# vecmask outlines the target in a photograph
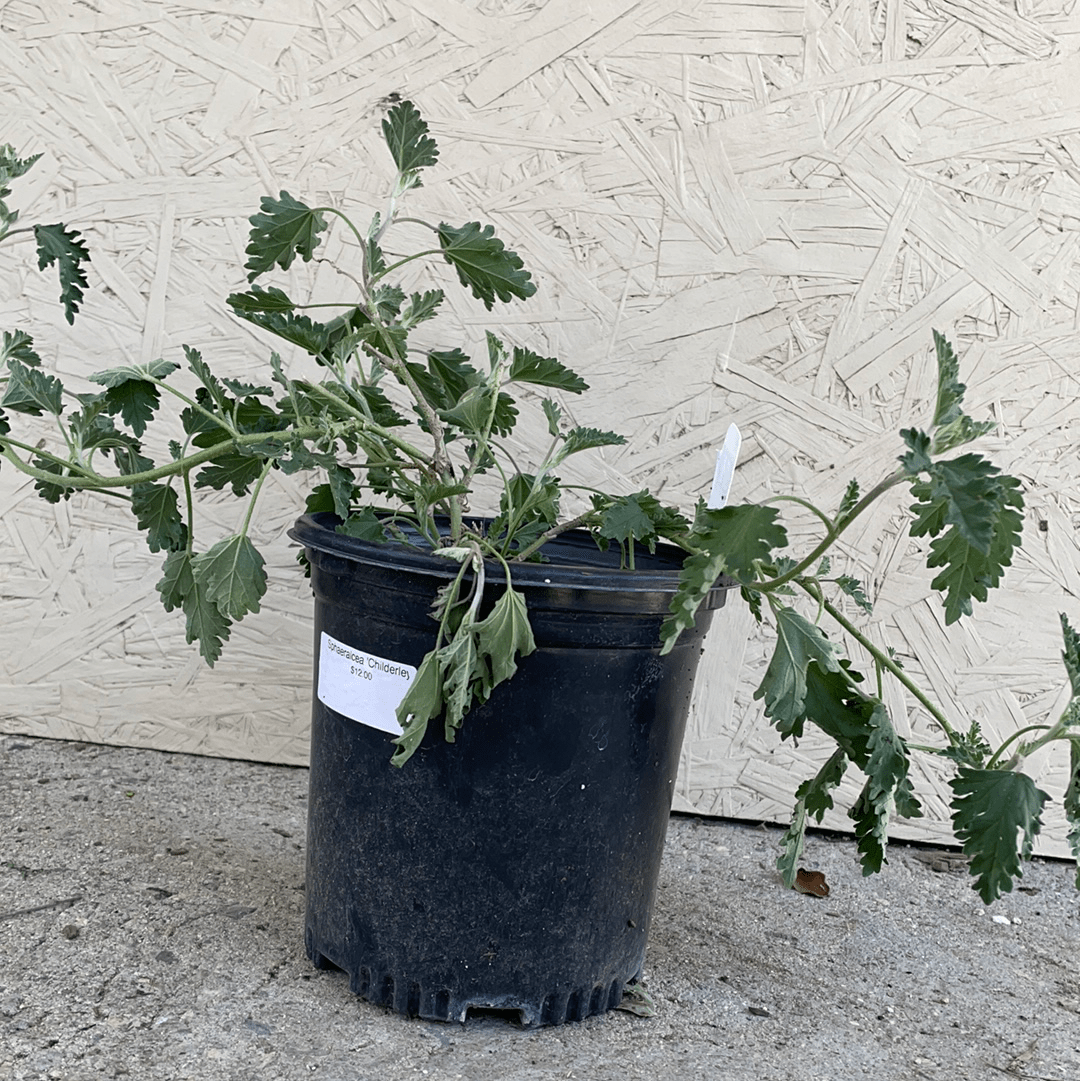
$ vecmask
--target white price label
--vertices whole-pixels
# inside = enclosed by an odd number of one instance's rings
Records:
[[[319,701],[341,715],[374,728],[399,736],[403,731],[396,718],[396,710],[416,676],[418,668],[381,657],[349,646],[322,631],[317,694]]]
[[[720,509],[726,505],[741,446],[741,434],[736,424],[729,424],[722,450],[718,451],[712,486],[707,504],[709,509]]]

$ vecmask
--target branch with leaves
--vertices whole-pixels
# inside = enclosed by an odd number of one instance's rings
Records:
[[[954,453],[993,428],[964,414],[958,360],[946,339],[934,334],[940,382],[929,429],[900,432],[896,468],[864,492],[853,480],[833,514],[796,495],[712,510],[700,504],[691,519],[644,491],[618,497],[590,490],[569,509],[559,471],[570,456],[625,442],[614,432],[569,425],[554,394],[584,394],[587,382],[557,360],[487,335],[480,359],[456,345],[419,348],[412,333],[440,316],[445,288],[405,292],[400,274],[418,262],[486,307],[528,299],[537,289],[522,261],[486,224],[431,222],[400,215],[400,205],[438,159],[438,149],[416,107],[403,101],[390,109],[381,126],[395,171],[384,208],[363,227],[338,206],[310,206],[286,191],[264,198],[250,221],[245,287],[226,298],[236,316],[315,358],[319,377],[295,380],[273,353],[265,383],[251,383],[218,375],[197,350],[95,373],[96,394],[72,394],[43,365],[26,330],[5,331],[0,348],[0,460],[32,478],[41,497],[54,502],[86,489],[125,498],[152,552],[165,554],[159,593],[166,609],[184,613],[187,637],[213,665],[235,621],[258,610],[266,588],[265,561],[248,535],[260,494],[275,471],[314,477],[305,509],[334,513],[343,533],[378,543],[419,543],[459,567],[434,601],[435,639],[400,707],[394,765],[405,763],[438,717],[451,742],[473,704],[484,702],[535,648],[525,597],[513,586],[514,564],[543,558],[544,544],[570,529],[588,529],[601,547],[616,546],[629,569],[637,552],[667,541],[686,551],[679,587],[661,631],[661,650],[669,651],[721,575],[736,584],[759,621],[772,621],[777,644],[756,694],[781,737],[796,740],[811,723],[835,742],[836,750],[816,775],[800,785],[778,864],[788,884],[793,882],[808,823],[822,820],[849,766],[866,776],[851,813],[864,873],[884,865],[890,817],[922,813],[909,775],[912,752],[943,756],[955,764],[952,805],[955,835],[970,856],[975,888],[987,902],[1011,888],[1039,830],[1046,797],[1020,769],[1026,757],[1055,740],[1069,743],[1071,769],[1065,804],[1073,850],[1080,855],[1080,642],[1063,616],[1064,654],[1074,698],[1056,723],[1020,730],[992,749],[975,723],[954,722],[845,614],[844,599],[868,611],[867,591],[853,576],[832,573],[830,553],[852,523],[900,487],[909,491],[912,536],[928,538],[932,587],[943,594],[947,625],[962,619],[999,583],[1019,543],[1023,504],[1019,483],[976,452]],[[262,278],[311,260],[332,226],[353,240],[356,264],[342,275],[353,285],[334,299],[295,298]],[[72,320],[83,297],[85,250],[75,232],[61,225],[34,227],[42,267],[58,263],[66,316]],[[540,460],[520,467],[503,446],[520,416],[515,390],[537,387],[551,445]],[[913,747],[899,735],[882,699],[882,680],[896,678],[941,731],[941,745]],[[236,531],[202,549],[196,544],[196,490],[229,490],[241,508]],[[789,502],[813,512],[822,534],[803,556],[789,556],[781,508]],[[5,147],[0,154],[0,242],[15,231],[7,183],[34,165]],[[9,413],[52,419],[58,436],[54,447],[12,434]],[[474,485],[482,474],[499,480],[498,506],[484,522],[468,516]],[[820,624],[829,620],[871,659],[875,679],[869,682]],[[424,229],[431,241],[415,251],[386,254],[400,224]],[[151,459],[147,434],[162,415],[178,422],[184,439],[168,439]],[[506,584],[479,617],[492,567]]]

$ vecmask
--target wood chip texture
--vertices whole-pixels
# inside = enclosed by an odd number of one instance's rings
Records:
[[[715,451],[732,419],[745,433],[733,499],[796,493],[835,508],[850,477],[866,488],[894,466],[900,427],[925,425],[933,403],[932,327],[957,343],[972,414],[1000,423],[991,449],[1027,486],[1025,544],[994,602],[948,633],[899,501],[887,505],[846,534],[836,569],[862,578],[876,607],[862,622],[953,715],[997,733],[1041,721],[1065,702],[1056,614],[1080,620],[1078,437],[1080,433],[1080,18],[1065,0],[762,0],[758,2],[629,0],[152,0],[12,0],[0,5],[0,142],[45,155],[12,198],[28,221],[66,221],[81,229],[94,255],[86,304],[73,328],[58,315],[55,279],[33,268],[26,238],[0,250],[0,327],[30,329],[46,361],[79,390],[94,370],[196,347],[237,378],[259,371],[272,345],[228,315],[222,297],[242,285],[247,220],[264,192],[375,208],[389,167],[376,122],[392,93],[415,100],[443,149],[413,209],[491,223],[537,273],[541,290],[528,307],[499,306],[491,323],[455,301],[467,339],[479,350],[484,326],[579,369],[595,393],[564,404],[576,423],[623,430],[630,442],[579,465],[573,479],[629,493],[647,485],[688,510],[708,489]],[[241,623],[213,671],[200,662],[154,594],[160,566],[118,508],[82,496],[50,507],[11,468],[0,470],[0,727],[7,731],[294,763],[304,761],[310,692],[310,596],[285,534],[305,494],[293,479],[275,474],[256,523],[273,582],[262,613]],[[824,761],[824,742],[780,745],[753,698],[769,646],[737,599],[715,621],[694,700],[675,806],[705,814],[785,822],[798,784]],[[896,826],[896,835],[934,841],[945,836],[947,769],[923,764],[916,780],[928,817]],[[233,531],[235,509],[210,496],[199,503],[199,526],[206,541]],[[899,729],[919,742],[933,738],[926,714],[895,693],[890,701]],[[1066,756],[1050,754],[1031,764],[1042,788],[1061,796]],[[1064,854],[1065,823],[1050,812],[1039,851]],[[313,263],[290,271],[296,292],[318,285],[326,270]],[[523,456],[547,438],[538,427],[519,436]],[[793,520],[794,541],[813,538],[814,521]],[[837,803],[847,807],[861,782],[851,776]],[[826,825],[850,827],[841,810]]]

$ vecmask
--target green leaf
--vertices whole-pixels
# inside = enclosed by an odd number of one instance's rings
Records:
[[[1004,770],[979,770],[962,767],[949,783],[954,795],[951,801],[953,831],[970,860],[970,872],[976,879],[974,887],[984,902],[988,904],[1013,888],[1014,879],[1022,877],[1021,862],[1030,858],[1034,838],[1041,830],[1041,810],[1049,798],[1026,774]]]
[[[444,735],[447,742],[454,742],[456,732],[460,727],[464,716],[471,704],[473,681],[477,678],[479,661],[476,637],[470,627],[461,627],[448,644],[438,652],[443,673],[444,723]]]
[[[303,349],[310,354],[320,356],[326,352],[329,342],[329,332],[326,325],[316,322],[306,315],[291,312],[246,310],[235,312],[239,317]]]
[[[9,378],[0,401],[0,407],[39,417],[44,412],[59,415],[63,409],[62,398],[63,387],[59,379],[34,367],[28,367],[15,358],[9,358],[8,363]]]
[[[797,790],[792,819],[780,842],[781,853],[776,862],[777,868],[781,873],[786,888],[791,888],[794,884],[804,848],[806,827],[811,813],[820,824],[826,811],[834,807],[830,791],[839,785],[846,770],[847,760],[842,749],[837,749],[814,777],[802,783]]]
[[[694,529],[687,541],[702,549],[684,560],[678,589],[669,607],[671,614],[661,627],[662,655],[671,650],[682,631],[693,625],[696,611],[721,574],[727,573],[745,585],[756,579],[758,564],[770,562],[772,550],[786,546],[787,532],[777,521],[779,511],[774,508],[748,504],[739,504],[712,511],[700,504]]]
[[[251,227],[246,254],[250,257],[245,266],[249,283],[276,264],[283,270],[289,269],[297,254],[305,261],[310,261],[319,242],[319,234],[326,229],[327,223],[322,213],[311,209],[282,190],[277,201],[265,195],[260,202],[261,212],[249,218]]]
[[[776,862],[776,867],[780,871],[785,887],[790,889],[794,885],[804,849],[807,824],[807,811],[804,800],[797,798],[791,822],[780,840],[780,854]]]
[[[1062,631],[1064,646],[1062,657],[1070,682],[1073,697],[1080,697],[1080,637],[1071,625],[1065,613],[1059,613],[1059,618]]]
[[[354,475],[350,469],[336,463],[328,469],[328,480],[334,504],[334,513],[344,521],[350,517],[351,507],[355,493]]]
[[[266,590],[266,577],[263,558],[246,535],[238,534],[219,541],[205,553],[195,556],[193,566],[196,584],[204,588],[206,599],[216,606],[222,615],[237,621],[247,613],[259,611],[260,601]]]
[[[186,549],[169,551],[163,564],[163,577],[155,584],[167,613],[182,607],[185,600],[193,590],[195,584],[192,568],[192,553]],[[194,639],[188,638],[189,643]]]
[[[162,484],[139,484],[132,489],[131,507],[139,528],[147,532],[147,542],[151,552],[165,551],[174,552],[186,546],[188,531],[180,513],[177,494],[172,487]]]
[[[494,235],[494,227],[489,225],[482,228],[478,222],[470,222],[458,229],[441,222],[437,231],[444,258],[454,267],[462,284],[491,311],[496,298],[506,303],[513,298],[526,299],[535,293],[536,287],[518,255],[507,249]]]
[[[89,251],[79,239],[81,235],[78,231],[68,229],[61,223],[50,225],[36,225],[33,229],[37,243],[39,269],[45,269],[56,263],[61,287],[60,301],[64,304],[66,321],[72,324],[82,302],[88,283],[85,273],[81,268],[81,264],[90,260]]]
[[[934,418],[933,454],[940,454],[972,440],[993,430],[997,425],[993,422],[976,422],[962,412],[961,407],[966,386],[958,381],[959,363],[951,345],[936,329],[933,334],[938,367],[938,387]]]
[[[428,136],[428,126],[411,101],[402,101],[391,108],[382,122],[382,130],[388,147],[399,172],[403,174],[415,173],[419,169],[434,165],[439,157],[436,142]]]
[[[73,491],[67,486],[38,479],[33,485],[41,498],[50,503],[56,504],[63,500],[69,500]],[[65,469],[59,464],[49,459],[35,457],[30,460],[34,467],[42,471],[59,477],[67,475]]]
[[[409,759],[419,746],[426,732],[428,722],[439,715],[443,709],[443,672],[439,651],[432,650],[424,658],[411,685],[396,710],[396,717],[403,730],[401,735],[395,738],[396,749],[391,759],[391,764],[400,768]]]
[[[883,704],[875,700],[868,720],[867,761],[863,768],[868,780],[849,816],[855,821],[857,844],[864,875],[879,872],[885,860],[888,826],[895,795],[904,783],[903,799],[906,817],[915,817],[921,813],[907,782],[909,759],[906,745],[894,729]]]
[[[33,340],[30,335],[22,331],[9,332],[5,331],[0,342],[0,364],[4,364],[10,359],[15,359],[27,365],[35,367],[40,366],[41,359],[33,348]]]
[[[910,508],[916,519],[909,528],[912,536],[932,535],[936,538],[931,544],[927,564],[928,568],[945,567],[931,582],[932,588],[945,592],[946,623],[950,624],[972,611],[972,600],[986,601],[988,590],[998,585],[1018,545],[1023,522],[1022,516],[1023,502],[1018,479],[1002,474],[974,455],[966,455],[949,463],[934,463],[933,470],[949,465],[948,470],[940,474],[941,482],[922,481],[912,484],[912,492],[919,501]]]
[[[617,498],[604,511],[596,531],[602,537],[624,544],[635,540],[647,543],[654,549],[657,536],[657,521],[665,516],[665,509],[648,491],[644,490],[637,493]]]
[[[276,287],[266,289],[256,284],[248,292],[230,294],[225,301],[237,315],[244,316],[251,313],[281,313],[292,311],[296,306],[283,291]]]
[[[773,654],[760,685],[754,693],[754,699],[764,699],[766,715],[777,724],[790,724],[803,717],[807,691],[807,666],[813,661],[824,671],[837,672],[840,668],[836,645],[830,641],[820,628],[791,607],[781,607],[776,612],[776,629],[777,639]]]
[[[556,359],[543,357],[527,349],[515,347],[512,354],[512,359],[508,374],[508,380],[552,387],[579,394],[589,388],[585,380],[568,369]]]
[[[469,389],[483,382],[483,378],[479,371],[469,363],[469,357],[459,349],[447,351],[433,351],[428,353],[428,370],[431,376],[441,384],[445,395],[445,402],[448,407],[457,403]]]
[[[589,427],[576,427],[565,433],[561,457],[565,458],[571,455],[585,450],[608,446],[625,445],[627,441],[625,437],[617,433]]]
[[[870,615],[873,611],[873,605],[866,595],[863,584],[857,579],[849,575],[841,575],[833,579],[836,585],[864,611]]]
[[[209,488],[220,491],[227,485],[231,486],[233,494],[239,497],[247,494],[251,485],[257,481],[263,472],[264,462],[260,458],[234,451],[223,455],[201,468],[194,483],[197,489]]]
[[[337,527],[336,532],[351,537],[374,543],[384,543],[387,539],[385,530],[382,521],[374,509],[370,507],[364,507],[349,516],[344,522]]]
[[[499,598],[488,616],[474,625],[473,632],[476,637],[478,654],[487,659],[489,680],[485,681],[485,700],[490,689],[513,676],[517,670],[517,656],[525,657],[535,651],[536,645],[529,619],[524,595],[508,585],[505,591]]]
[[[848,484],[835,517],[837,526],[848,519],[860,500],[861,496],[860,488],[857,480],[852,479]]]
[[[223,644],[230,636],[231,620],[225,616],[210,598],[205,584],[195,577],[188,593],[183,597],[182,608],[186,618],[186,640],[189,644],[198,640],[200,653],[209,666],[213,667],[220,656]]]
[[[899,459],[905,470],[913,476],[917,475],[930,469],[932,465],[931,453],[931,438],[925,433],[916,429],[902,429],[899,434],[909,449],[908,453],[902,455]]]
[[[410,295],[408,303],[400,317],[400,325],[406,329],[410,329],[420,323],[430,319],[435,315],[444,298],[443,290],[432,290],[419,294],[414,292]]]
[[[1063,807],[1068,825],[1067,840],[1077,864],[1075,883],[1080,890],[1080,741],[1069,740],[1070,754],[1069,779],[1063,799]]]

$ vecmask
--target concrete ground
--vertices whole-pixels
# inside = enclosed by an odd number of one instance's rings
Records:
[[[1034,861],[1016,892],[987,909],[969,888],[961,859],[938,851],[895,844],[884,874],[862,879],[851,840],[819,835],[810,839],[805,863],[826,873],[832,892],[825,900],[783,889],[774,868],[779,830],[678,816],[671,821],[645,975],[656,1016],[617,1011],[562,1027],[526,1030],[500,1016],[476,1016],[463,1025],[408,1020],[355,998],[342,972],[314,970],[302,951],[306,770],[9,736],[0,743],[0,1080],[130,1078],[134,1081],[274,1081],[310,1077],[320,1081],[400,1081],[423,1078],[475,1081],[713,1079],[740,1081],[1040,1079],[1080,1081],[1080,900],[1071,863]]]

